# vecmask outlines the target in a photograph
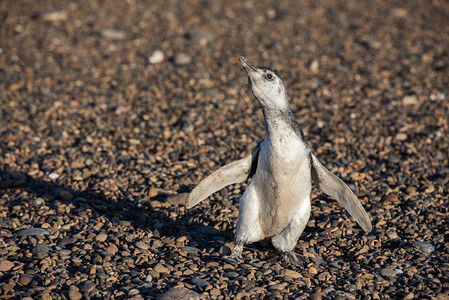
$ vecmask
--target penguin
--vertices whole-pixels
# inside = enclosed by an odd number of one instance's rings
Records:
[[[285,264],[302,265],[294,253],[294,249],[309,219],[311,211],[311,197],[312,182],[326,194],[336,199],[366,232],[370,232],[372,228],[369,216],[350,188],[340,179],[323,166],[313,152],[309,144],[305,141],[303,133],[290,108],[286,89],[282,80],[277,72],[267,67],[257,66],[243,56],[239,58],[240,63],[246,71],[251,91],[262,109],[265,123],[266,135],[254,150],[247,156],[220,168],[200,182],[188,195],[186,201],[186,208],[190,209],[212,194],[229,185],[243,182],[251,178],[251,181],[240,200],[238,220],[235,233],[234,246],[230,257],[238,262],[242,258],[243,245],[269,239],[278,251]]]

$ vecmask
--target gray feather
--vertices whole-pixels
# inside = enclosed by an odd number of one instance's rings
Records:
[[[369,232],[373,229],[368,215],[358,199],[346,184],[340,179],[324,167],[319,161],[315,155],[311,154],[311,163],[312,180],[323,192],[337,200],[350,214],[365,231]]]
[[[220,168],[200,182],[190,193],[186,201],[186,207],[189,209],[198,204],[212,194],[220,190],[229,185],[242,182],[253,176],[256,170],[259,151],[259,144],[249,155],[237,161],[231,163]]]

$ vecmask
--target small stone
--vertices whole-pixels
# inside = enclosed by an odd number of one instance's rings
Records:
[[[175,300],[173,299],[180,300],[199,300],[200,298],[199,294],[193,291],[187,289],[181,288],[182,289],[173,288],[168,291],[160,295],[157,299],[158,300]]]
[[[310,70],[313,74],[317,74],[319,70],[319,62],[317,60],[313,60],[309,67]]]
[[[47,230],[40,228],[24,228],[26,229],[19,230],[17,233],[18,236],[37,236],[42,237],[46,235],[49,235],[49,233]]]
[[[283,290],[285,287],[286,283],[278,283],[280,284],[276,284],[269,287],[269,290]]]
[[[161,63],[164,59],[164,53],[162,51],[158,50],[157,50],[152,53],[152,54],[148,59],[149,63],[152,64],[156,64]]]
[[[188,195],[188,193],[179,193],[181,194],[172,195],[168,197],[166,201],[172,205],[176,206],[183,205],[184,205]]]
[[[396,140],[401,141],[403,141],[407,139],[408,137],[406,133],[400,133],[396,134]]]
[[[391,232],[387,232],[388,239],[389,238],[394,240],[399,238],[399,237],[396,231],[389,231]]]
[[[153,249],[157,249],[163,246],[163,244],[159,239],[158,241],[157,239],[153,241],[151,247]]]
[[[410,95],[403,97],[402,101],[403,105],[413,105],[418,103],[418,98],[414,95]]]
[[[231,253],[231,249],[227,246],[224,246],[220,247],[218,252],[220,256],[229,256]]]
[[[225,277],[230,278],[232,278],[230,279],[238,277],[240,275],[236,272],[232,271],[230,272],[226,272],[222,275]]]
[[[32,281],[33,277],[32,275],[28,274],[23,274],[19,277],[19,281],[18,281],[22,286],[26,286]]]
[[[107,39],[114,40],[121,40],[126,38],[126,32],[122,30],[119,30],[107,28],[104,28],[100,31],[102,35],[103,36]]]
[[[150,246],[144,242],[140,241],[139,241],[135,243],[136,247],[140,248],[138,249],[146,250],[150,248]]]
[[[318,272],[316,268],[312,266],[308,269],[308,273],[313,274],[317,274]]]
[[[48,176],[51,180],[55,180],[60,177],[60,175],[56,173],[50,173]]]
[[[197,230],[196,229],[197,233],[205,235],[210,237],[215,236],[222,235],[222,232],[219,230],[211,226],[200,226]]]
[[[393,202],[398,201],[398,197],[397,194],[393,193],[388,194],[386,197],[385,195],[384,201],[387,202]]]
[[[102,242],[106,241],[108,237],[108,235],[104,233],[102,233],[98,234],[95,238],[95,240]]]
[[[183,53],[180,53],[176,55],[174,61],[176,65],[185,65],[190,64],[192,60],[191,56],[188,55]]]
[[[96,287],[95,283],[92,283],[94,282],[87,280],[89,281],[85,281],[85,282],[80,288],[80,292],[85,293],[89,293]]]
[[[43,300],[51,300],[53,299],[51,295],[48,293],[43,293],[38,295],[38,299]]]
[[[69,201],[73,200],[74,197],[73,194],[67,191],[60,191],[58,195],[61,198],[66,201]]]
[[[412,244],[417,247],[422,251],[428,254],[432,253],[435,249],[435,248],[432,244],[424,242],[418,241],[416,241]]]
[[[401,160],[401,158],[397,155],[393,154],[389,154],[388,159],[389,162],[393,164],[396,164],[400,162]]]
[[[208,281],[207,281],[203,279],[198,277],[195,277],[190,281],[194,284],[200,288],[204,288],[209,285]]]
[[[288,276],[295,279],[303,278],[303,276],[299,273],[295,271],[287,269],[283,269],[285,270],[281,270],[280,274],[283,275]]]
[[[385,277],[393,277],[397,275],[397,272],[394,270],[390,268],[383,268],[382,270],[381,268],[380,274]]]
[[[33,246],[32,252],[33,256],[39,259],[43,259],[43,258],[47,257],[50,247],[48,244],[42,243],[38,243],[34,248]]]
[[[6,293],[13,289],[16,286],[13,284],[5,283],[1,285],[2,290]]]
[[[110,254],[115,255],[118,251],[118,247],[114,244],[112,244],[106,248],[106,252]]]
[[[215,36],[211,33],[207,31],[200,31],[189,34],[186,34],[186,38],[199,43],[202,45],[206,45],[209,42],[211,42],[215,40]]]
[[[36,18],[44,21],[55,22],[60,21],[64,21],[68,19],[68,16],[66,12],[62,11],[41,11],[43,12],[39,12],[36,16]]]
[[[82,299],[83,296],[82,295],[80,292],[72,289],[70,289],[68,293],[68,296],[70,300],[78,300]]]
[[[155,187],[151,187],[148,193],[148,197],[152,198],[158,195],[158,192],[156,188]]]
[[[414,299],[414,294],[415,293],[411,292],[410,293],[406,295],[403,299],[404,300],[409,300]]]
[[[157,264],[154,268],[154,270],[158,272],[159,273],[170,273],[170,272],[167,268],[160,264],[158,266]]]
[[[187,246],[185,246],[180,248],[181,251],[187,254],[193,254],[197,255],[201,252],[198,248]]]
[[[0,272],[6,272],[10,270],[11,270],[11,269],[14,265],[15,264],[8,260],[4,260],[0,261]]]

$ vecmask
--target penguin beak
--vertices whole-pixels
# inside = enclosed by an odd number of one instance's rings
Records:
[[[257,66],[247,59],[245,57],[241,56],[239,59],[240,62],[243,67],[244,67],[247,72],[248,73],[252,72],[256,72],[257,70]]]

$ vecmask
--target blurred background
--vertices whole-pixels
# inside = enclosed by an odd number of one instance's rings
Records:
[[[308,141],[326,166],[350,184],[372,216],[375,230],[371,239],[379,242],[378,246],[348,236],[337,242],[324,224],[343,224],[358,233],[353,221],[334,203],[314,190],[314,213],[302,239],[312,247],[320,235],[326,235],[344,253],[354,245],[371,245],[367,261],[346,263],[352,268],[356,264],[370,274],[384,268],[395,269],[394,261],[413,261],[401,249],[418,241],[429,241],[433,254],[411,264],[444,265],[446,269],[426,269],[419,277],[406,273],[395,290],[388,291],[395,281],[366,278],[365,292],[354,293],[353,282],[344,275],[289,284],[292,290],[265,289],[264,296],[298,295],[299,287],[307,286],[304,297],[309,297],[320,285],[335,286],[359,296],[381,291],[393,297],[437,295],[448,290],[447,255],[449,96],[449,6],[447,1],[326,1],[115,1],[7,1],[0,1],[0,181],[4,223],[3,240],[11,244],[14,231],[30,226],[47,228],[54,235],[50,245],[65,236],[110,230],[109,242],[133,246],[136,240],[126,241],[113,236],[120,221],[127,220],[125,232],[138,232],[152,242],[185,237],[180,243],[217,252],[229,240],[236,222],[238,200],[247,184],[228,187],[192,212],[185,212],[180,199],[172,196],[188,191],[210,172],[231,161],[247,155],[264,136],[263,116],[248,87],[245,73],[237,60],[242,54],[256,63],[277,69],[285,82],[293,111]],[[155,266],[174,250],[168,246],[159,247],[149,248],[156,259],[151,263],[147,261],[134,277],[144,280],[150,269],[154,278],[135,294],[155,296],[180,282],[208,298],[212,289],[223,290],[220,285],[210,281],[211,289],[189,281],[194,275],[171,269],[170,276],[156,275]],[[23,257],[32,252],[33,242],[25,239],[16,244],[26,251],[9,259],[18,268],[2,279],[12,285],[2,289],[5,295],[20,291],[22,296],[36,296],[45,292],[18,288],[22,268],[38,266]],[[90,275],[98,295],[103,296],[115,286]],[[211,241],[197,226],[223,230],[228,235]],[[61,231],[61,227],[74,222],[67,210],[86,213],[83,223]],[[382,264],[372,261],[390,238],[395,241]],[[119,277],[117,285],[128,286],[132,280],[114,269],[109,277]],[[50,290],[45,280],[33,286],[44,286],[44,291],[67,291],[67,283],[60,283]],[[315,248],[316,253],[339,259],[332,249]],[[238,286],[213,297],[235,295],[243,288]],[[76,262],[70,276],[85,272]],[[84,265],[92,265],[92,258],[79,255]],[[102,240],[94,240],[100,250],[108,246]],[[29,217],[41,209],[50,214]],[[94,224],[98,218],[105,218],[99,229]],[[81,295],[89,296],[92,290],[86,289]],[[419,282],[408,287],[411,278]],[[271,279],[266,273],[261,282]],[[319,274],[327,271],[321,265]]]

